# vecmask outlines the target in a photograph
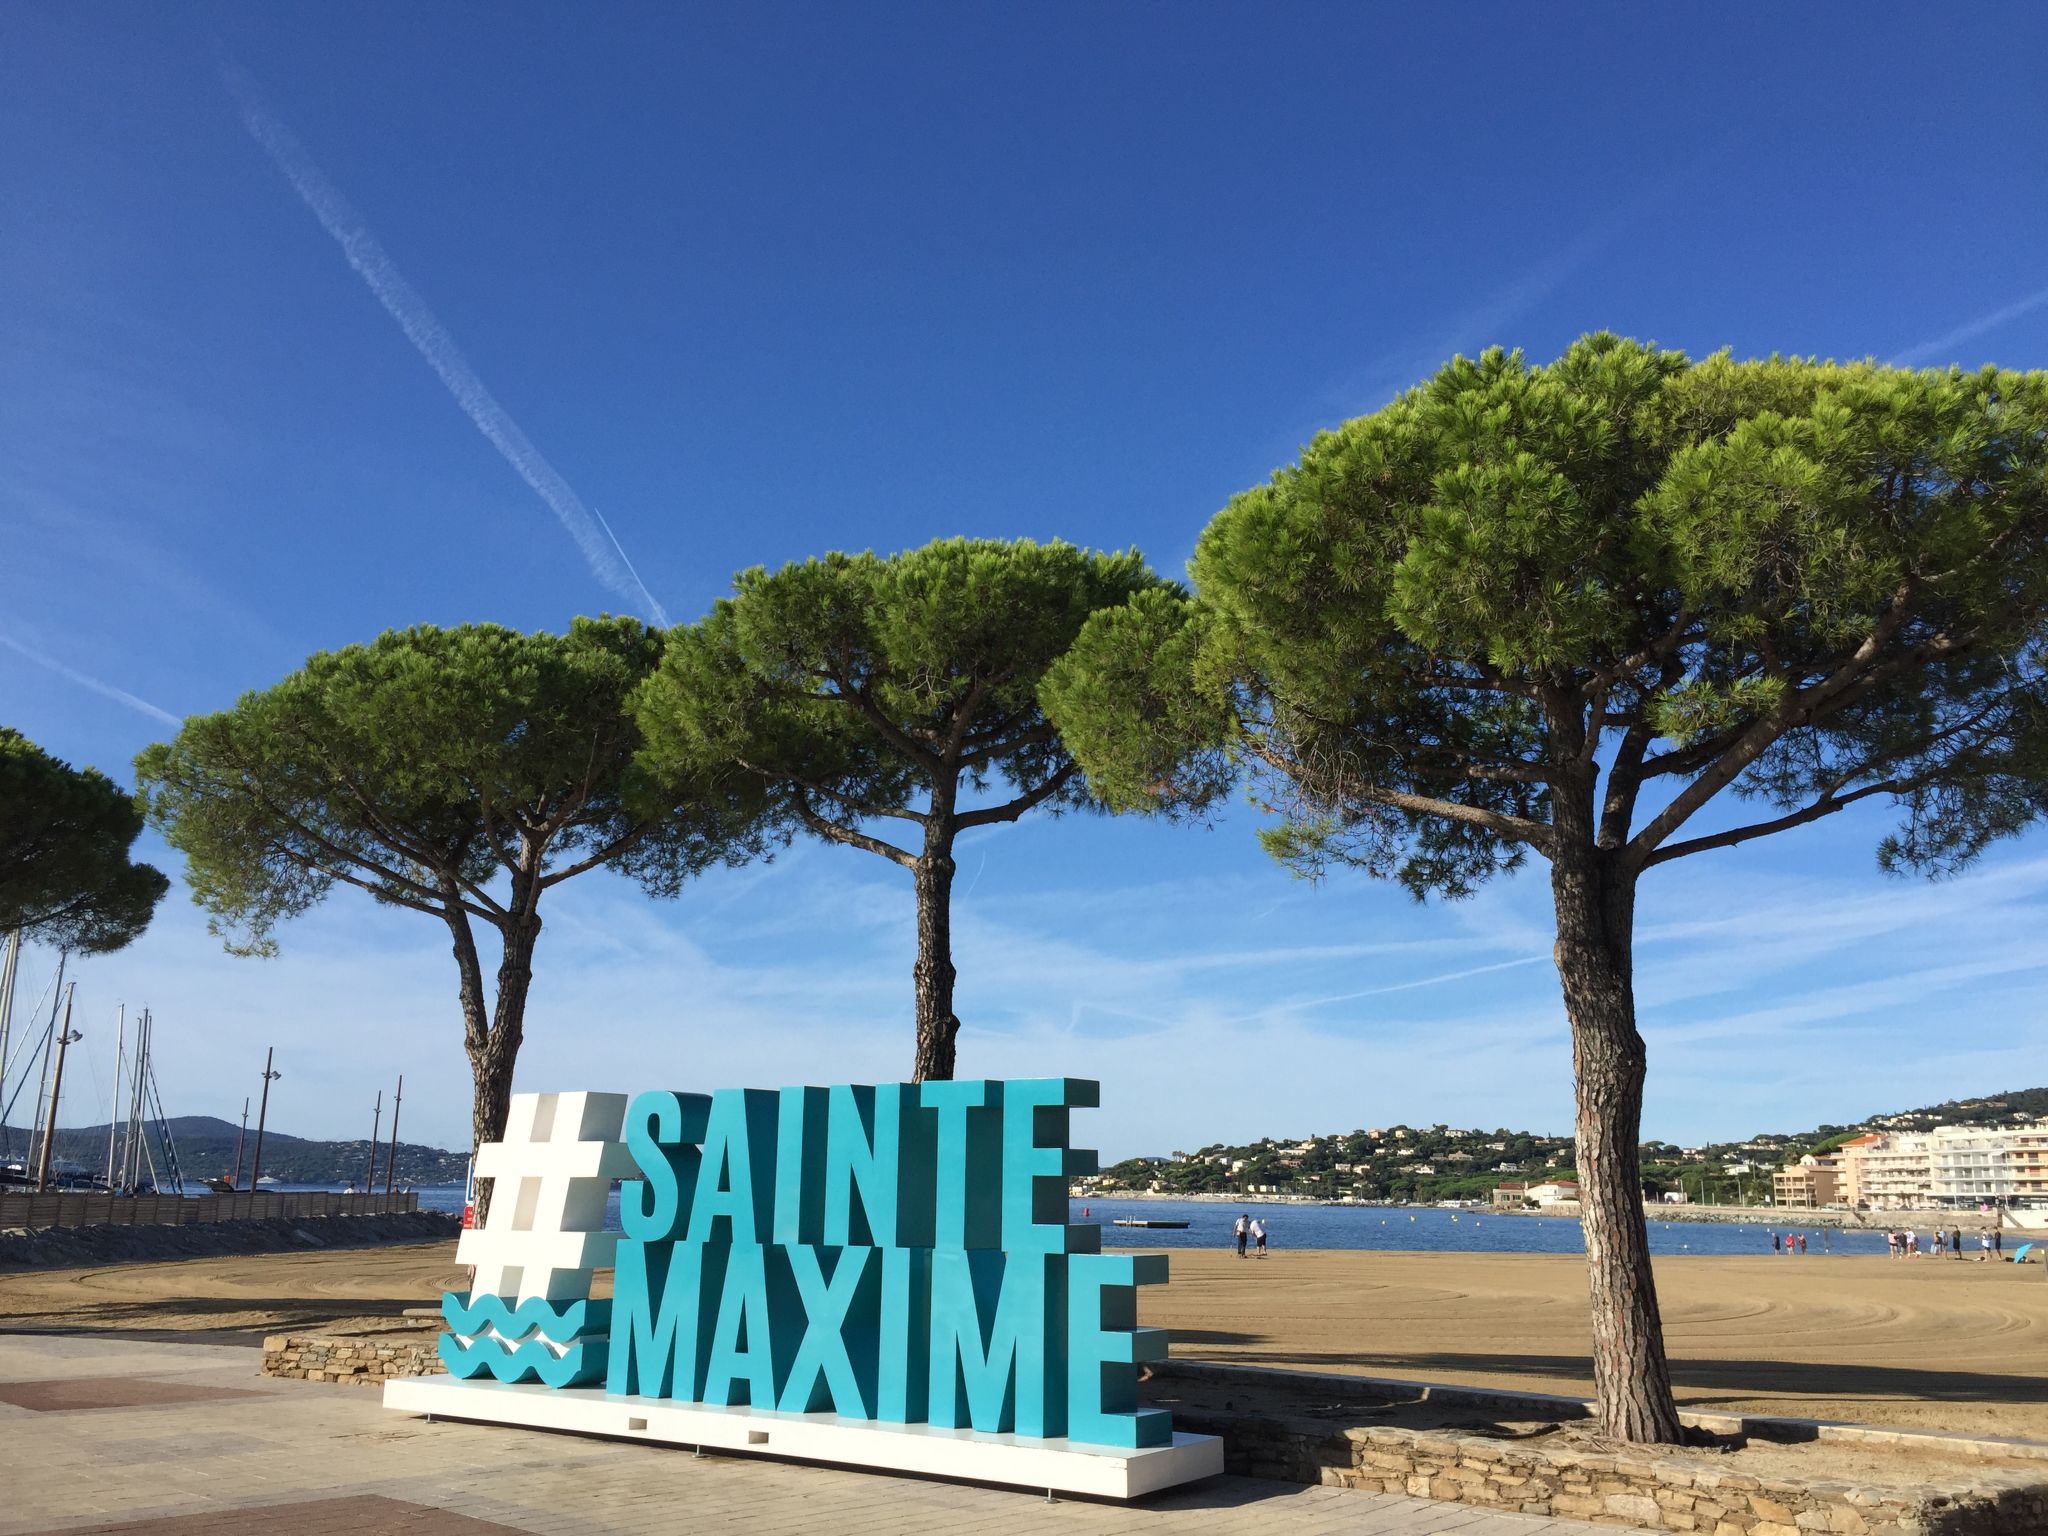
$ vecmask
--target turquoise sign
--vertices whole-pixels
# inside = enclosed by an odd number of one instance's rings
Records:
[[[621,1148],[554,1152],[588,1177],[555,1179],[564,1211],[602,1189],[601,1174],[615,1166],[624,1172],[612,1302],[583,1301],[575,1270],[500,1269],[470,1297],[443,1302],[454,1332],[441,1351],[452,1373],[564,1386],[602,1383],[613,1393],[900,1424],[923,1424],[1144,1449],[1172,1443],[1169,1414],[1136,1404],[1137,1365],[1166,1356],[1164,1331],[1136,1326],[1136,1286],[1166,1281],[1163,1255],[1102,1255],[1099,1226],[1067,1221],[1069,1180],[1096,1169],[1095,1153],[1070,1146],[1069,1111],[1098,1104],[1098,1084],[1073,1078],[641,1093],[624,1106]],[[521,1215],[502,1224],[498,1190],[481,1244],[533,1246]],[[586,1136],[620,1111],[616,1095],[577,1098]],[[549,1107],[515,1136],[522,1157],[557,1133]],[[537,1201],[541,1183],[529,1179],[515,1198]]]

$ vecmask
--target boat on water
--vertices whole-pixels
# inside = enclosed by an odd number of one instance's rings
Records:
[[[1182,1219],[1156,1219],[1129,1217],[1112,1218],[1112,1226],[1157,1229],[1187,1229],[1190,1225],[1190,1221]]]

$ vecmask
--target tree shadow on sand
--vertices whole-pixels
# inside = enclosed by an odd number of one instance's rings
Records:
[[[259,1343],[266,1335],[315,1328],[343,1320],[365,1319],[398,1320],[406,1309],[432,1305],[437,1297],[403,1296],[268,1297],[254,1296],[184,1296],[110,1300],[85,1300],[0,1318],[0,1333],[141,1337],[146,1335],[161,1341]],[[214,1326],[184,1320],[245,1317],[254,1314],[264,1319],[263,1323],[223,1322]]]
[[[1904,1398],[1957,1403],[2048,1403],[2048,1377],[1853,1363],[1819,1363],[1747,1358],[1693,1359],[1674,1357],[1670,1362],[1674,1385],[1688,1390],[1686,1405],[1695,1407],[1720,1400],[1786,1392],[1817,1398]],[[1591,1383],[1591,1361],[1587,1355],[1426,1352],[1287,1352],[1257,1348],[1259,1336],[1200,1330],[1172,1330],[1175,1353],[1184,1358],[1203,1358],[1203,1350],[1228,1347],[1229,1353],[1206,1356],[1224,1365],[1253,1365],[1410,1378],[1447,1374],[1542,1378]]]

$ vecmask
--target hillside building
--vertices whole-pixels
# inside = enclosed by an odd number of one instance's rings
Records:
[[[1877,1210],[1939,1207],[1966,1211],[1993,1205],[2048,1207],[2048,1130],[2032,1125],[2008,1127],[1952,1125],[1925,1131],[1898,1131],[1864,1136],[1845,1144],[1837,1155],[1845,1173],[1843,1200]]]
[[[1844,1203],[1839,1159],[1831,1155],[1805,1155],[1795,1164],[1776,1171],[1773,1176],[1773,1191],[1775,1203],[1780,1206],[1819,1208],[1838,1203]]]

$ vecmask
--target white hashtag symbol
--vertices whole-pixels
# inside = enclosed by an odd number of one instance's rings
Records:
[[[623,1094],[572,1092],[512,1096],[504,1141],[479,1148],[475,1175],[495,1181],[485,1225],[461,1233],[456,1259],[476,1270],[470,1295],[560,1301],[587,1298],[592,1269],[612,1264],[618,1235],[602,1231],[611,1182],[637,1170],[621,1135],[627,1099]]]

